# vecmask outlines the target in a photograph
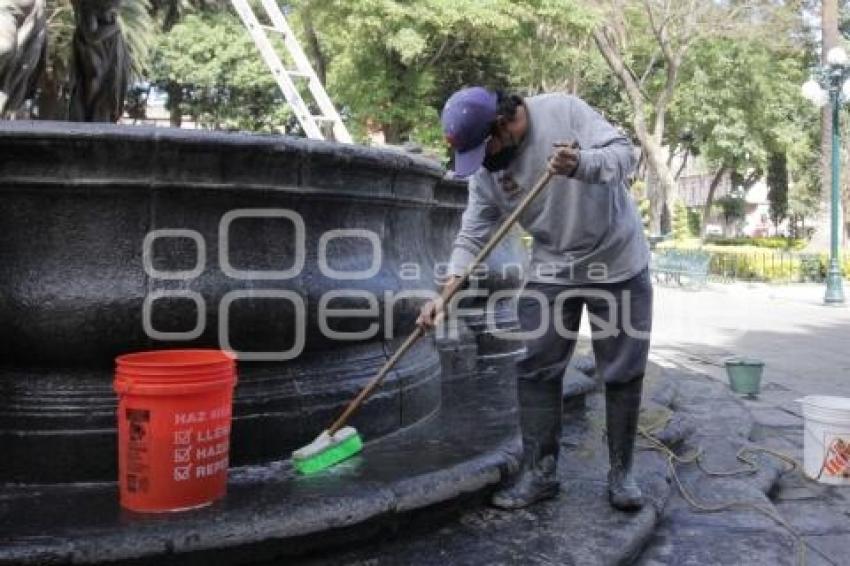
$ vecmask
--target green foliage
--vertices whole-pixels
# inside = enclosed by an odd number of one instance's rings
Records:
[[[778,281],[795,281],[801,278],[801,263],[799,255],[771,252],[759,251],[757,252],[729,253],[730,252],[713,253],[710,265],[710,274],[725,278],[733,278],[743,280]]]
[[[424,0],[413,2],[406,0],[326,0],[318,2],[298,2],[294,16],[309,6],[311,21],[327,60],[329,93],[351,118],[350,128],[363,139],[366,130],[381,130],[390,144],[410,140],[444,151],[438,116],[443,103],[453,91],[465,86],[480,84],[493,88],[518,88],[533,92],[563,76],[562,70],[578,59],[579,47],[572,43],[582,29],[585,37],[593,20],[593,11],[577,0]]]
[[[788,181],[787,160],[784,153],[775,153],[770,156],[767,177],[767,184],[769,188],[768,196],[770,203],[770,216],[773,223],[777,225],[788,216]]]
[[[229,9],[231,3],[227,0],[149,0],[151,17],[155,18],[162,30],[167,32],[187,14],[197,11],[203,11],[222,10]]]
[[[770,154],[800,142],[801,134],[817,123],[817,112],[800,101],[799,86],[807,77],[803,51],[777,51],[764,44],[742,38],[723,38],[702,39],[694,45],[672,108],[671,130],[689,132],[700,154],[711,164],[743,172],[753,169],[766,169]]]
[[[754,238],[746,237],[733,238],[709,237],[706,241],[707,244],[718,246],[749,246],[761,248],[797,250],[803,249],[807,243],[805,239],[799,239],[780,237]]]
[[[693,45],[668,118],[668,139],[675,144],[688,144],[714,168],[724,167],[743,174],[768,170],[771,155],[786,155],[785,173],[789,206],[793,212],[809,213],[816,206],[819,181],[818,162],[818,111],[800,97],[799,86],[807,77],[808,52],[800,46],[778,48],[757,40],[737,36],[701,39]],[[781,220],[787,214],[779,205],[775,210],[777,219]],[[780,191],[774,193],[778,203],[784,199]],[[686,141],[679,141],[682,133],[687,133]]]
[[[745,218],[745,199],[740,196],[729,195],[717,200],[715,204],[720,208],[724,217],[728,223],[735,220],[739,220]]]
[[[666,243],[662,246],[669,253],[678,251],[693,253],[697,249],[710,254],[709,275],[722,280],[753,280],[771,282],[796,282],[806,280],[822,281],[827,272],[829,257],[825,254],[811,256],[792,251],[768,250],[751,246],[721,246],[715,243],[697,248]],[[850,277],[850,255],[845,255],[843,259],[844,277]]]
[[[672,223],[672,231],[674,239],[678,241],[685,240],[690,234],[688,223],[689,223],[687,208],[681,200],[675,200]]]
[[[511,84],[528,94],[554,90],[572,90],[589,83],[595,84],[606,83],[604,77],[609,74],[607,67],[594,48],[590,34],[599,19],[595,9],[586,3],[573,0],[528,0],[517,3],[523,7],[523,13],[517,20],[518,27],[513,36],[512,49],[508,51],[511,67]]]
[[[72,45],[75,24],[73,8],[70,0],[48,0],[47,4],[48,26],[48,53],[46,73],[48,80],[67,83],[73,50]]]
[[[217,129],[241,129],[257,131],[277,131],[290,120],[290,112],[271,74],[260,57],[255,46],[236,15],[228,11],[190,14],[161,37],[155,51],[152,81],[163,85],[172,82],[183,86],[186,93],[184,99],[185,111],[202,126]]]
[[[760,252],[734,253],[712,253],[711,274],[729,277],[733,276],[738,279],[755,280],[774,282],[793,282],[807,280],[823,281],[827,272],[829,260],[827,254],[821,254],[815,257],[813,265],[807,258],[806,254],[771,252]],[[847,278],[850,273],[850,256],[845,256],[843,260],[844,277]]]
[[[118,17],[118,22],[130,56],[129,62],[131,77],[138,79],[145,75],[151,60],[152,49],[156,39],[154,21],[150,15],[150,6],[148,0],[139,0],[131,2],[121,2]]]
[[[466,0],[453,1],[431,0],[416,3],[390,0],[330,0],[310,4],[312,21],[322,48],[328,59],[328,88],[332,97],[352,118],[351,129],[362,138],[368,128],[382,131],[389,143],[398,143],[411,139],[429,146],[443,146],[438,117],[439,108],[449,93],[470,79],[478,79],[492,86],[507,85],[505,51],[496,48],[499,38],[515,25],[511,14],[517,10],[510,2],[489,0],[481,2]],[[481,69],[486,75],[474,73],[475,68]]]
[[[688,231],[690,236],[698,236],[700,233],[701,224],[702,220],[702,215],[700,210],[696,208],[687,208],[687,219]]]
[[[641,198],[638,203],[638,207],[640,215],[644,230],[644,232],[648,234],[649,229],[650,215],[650,200],[647,198]]]

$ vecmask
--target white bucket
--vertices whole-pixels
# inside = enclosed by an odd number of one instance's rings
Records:
[[[809,396],[796,400],[802,404],[804,420],[804,471],[807,476],[821,483],[839,485],[850,485],[850,398],[830,396]]]

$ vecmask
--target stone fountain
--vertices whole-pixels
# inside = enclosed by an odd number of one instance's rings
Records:
[[[455,335],[421,340],[353,420],[368,442],[364,453],[317,477],[295,477],[288,463],[289,453],[322,431],[411,330],[422,296],[435,288],[466,201],[465,184],[444,180],[444,171],[432,161],[402,152],[270,136],[80,124],[19,121],[0,125],[0,362],[0,500],[0,520],[16,524],[4,533],[0,563],[81,562],[150,559],[242,561],[244,557],[292,555],[329,542],[328,530],[347,540],[370,533],[412,511],[456,501],[495,484],[512,465],[518,450],[511,363],[522,346],[500,333],[514,324],[510,301],[467,300]],[[115,395],[111,388],[113,358],[125,352],[169,347],[222,347],[239,352],[239,382],[235,394],[228,498],[208,508],[156,520],[120,511],[116,495]],[[517,287],[519,268],[524,254],[516,237],[499,246],[478,286],[490,291]],[[319,305],[363,312],[361,318],[321,316]]]

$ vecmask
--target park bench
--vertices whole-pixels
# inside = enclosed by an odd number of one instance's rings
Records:
[[[710,254],[703,251],[691,251],[667,250],[662,252],[654,253],[650,265],[650,270],[656,282],[669,284],[674,283],[680,286],[697,287],[697,288],[705,286],[709,272]]]
[[[811,281],[814,282],[823,282],[823,277],[821,273],[821,265],[819,256],[816,254],[800,254],[800,278],[801,282]]]

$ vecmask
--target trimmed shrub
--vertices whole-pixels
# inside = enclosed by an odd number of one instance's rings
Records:
[[[690,251],[700,249],[711,254],[708,274],[723,280],[750,280],[780,282],[823,281],[827,273],[829,258],[827,253],[815,255],[805,254],[789,251],[772,250],[753,246],[734,246],[713,244],[697,248],[688,242],[681,246],[666,246],[658,251],[662,253],[673,250]],[[850,254],[843,254],[843,274],[845,279],[850,279]]]
[[[682,200],[676,200],[674,206],[672,224],[672,231],[674,240],[679,241],[684,240],[690,236],[688,218],[688,211]]]
[[[762,248],[776,249],[797,250],[804,248],[807,242],[803,239],[799,239],[780,237],[768,237],[756,238],[744,237],[732,238],[710,237],[706,239],[706,243],[717,246],[752,246]]]

